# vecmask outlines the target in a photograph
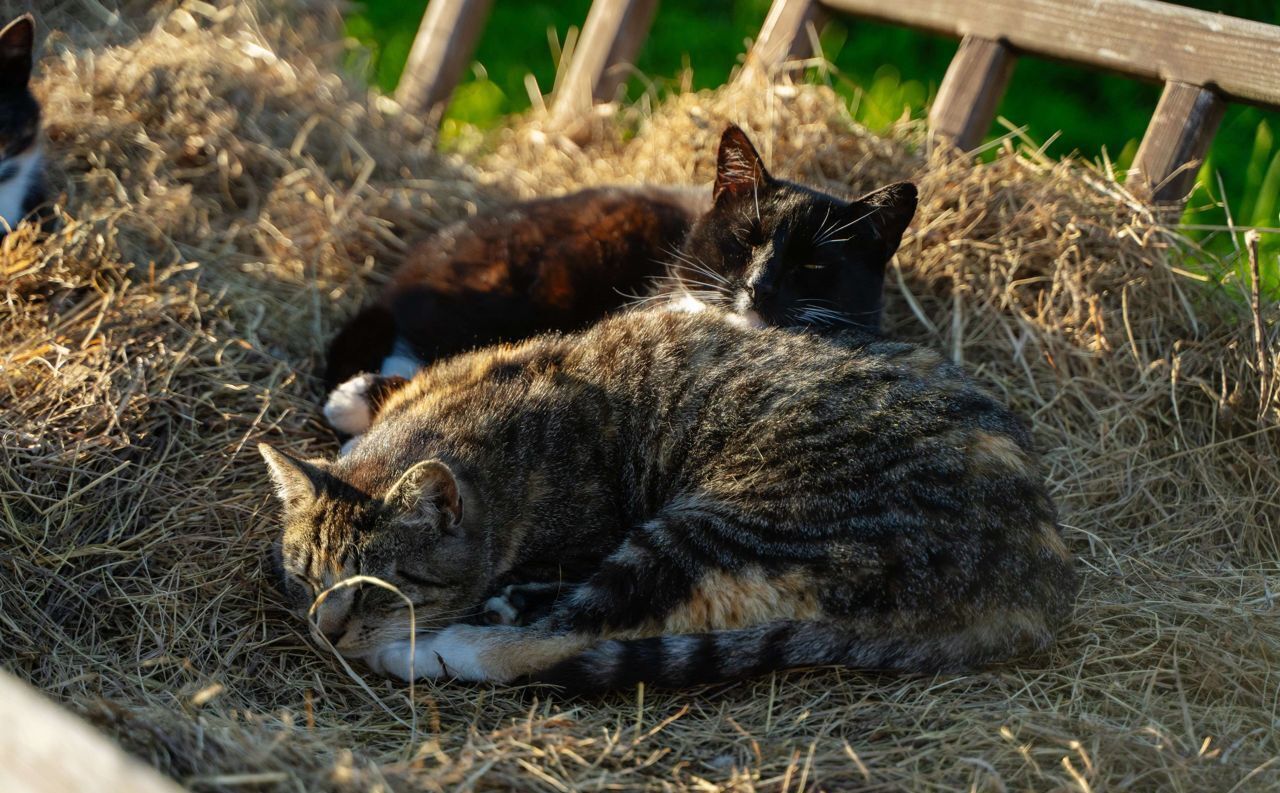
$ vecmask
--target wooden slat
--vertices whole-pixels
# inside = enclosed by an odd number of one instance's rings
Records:
[[[160,793],[181,793],[177,785],[127,754],[104,735],[47,699],[30,686],[7,673],[0,672],[0,791],[7,793]]]
[[[778,66],[787,61],[807,57],[813,53],[808,31],[809,25],[816,27],[821,23],[822,10],[817,0],[774,0],[759,35],[755,41],[737,78],[741,82],[771,76]]]
[[[613,101],[618,87],[626,80],[627,72],[624,66],[632,63],[647,36],[657,8],[657,0],[595,0],[592,4],[563,81],[557,91],[553,108],[554,118],[567,121],[589,111],[593,102]]]
[[[395,95],[398,102],[410,112],[429,116],[438,123],[450,96],[470,60],[491,8],[492,0],[430,0],[417,34]]]
[[[970,36],[964,37],[956,54],[949,66],[929,115],[930,128],[934,133],[950,138],[955,145],[965,150],[978,146],[993,122],[1000,101],[1008,84],[1016,58],[1008,47],[1000,42]]]
[[[1014,50],[1146,79],[1212,87],[1224,98],[1280,109],[1280,27],[1206,12],[1153,0],[875,0],[821,0],[830,9],[956,37],[967,35],[1008,43]]]
[[[1130,177],[1139,189],[1158,203],[1181,204],[1193,187],[1199,164],[1203,161],[1224,112],[1226,103],[1211,91],[1185,83],[1171,82],[1166,85],[1135,158]]]

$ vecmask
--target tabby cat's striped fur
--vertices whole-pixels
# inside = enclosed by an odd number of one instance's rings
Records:
[[[608,319],[582,335],[541,337],[517,346],[483,350],[436,365],[386,397],[363,440],[345,458],[305,463],[262,447],[286,509],[280,556],[289,600],[304,614],[321,588],[360,573],[392,581],[415,605],[418,635],[411,649],[404,601],[371,585],[334,591],[315,610],[318,625],[339,651],[396,677],[448,675],[477,680],[546,680],[594,690],[641,682],[675,686],[729,679],[780,668],[824,663],[905,670],[965,669],[1045,646],[1070,611],[1077,584],[1027,432],[1009,410],[929,349],[852,334],[833,340],[781,330],[748,328],[708,313],[641,312]],[[549,614],[527,626],[470,624],[484,602],[509,583],[568,581]]]

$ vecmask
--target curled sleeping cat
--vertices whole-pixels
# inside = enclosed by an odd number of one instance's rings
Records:
[[[519,345],[488,348],[436,364],[386,396],[361,442],[344,458],[304,462],[261,446],[285,511],[277,551],[282,586],[291,608],[314,623],[339,652],[392,676],[554,682],[585,691],[617,688],[641,681],[672,687],[734,679],[775,669],[822,664],[911,671],[968,669],[1045,647],[1071,610],[1077,582],[1028,433],[1011,412],[933,351],[852,331],[830,337],[745,326],[714,307],[696,314],[651,310],[617,314],[579,335],[538,337]],[[520,620],[518,596],[558,580],[563,590],[524,625],[474,625],[485,608]],[[400,597],[369,584],[320,592],[356,574],[393,583],[414,605],[414,626]]]
[[[694,311],[707,304],[721,306],[758,325],[878,328],[884,271],[916,209],[916,190],[910,183],[897,183],[851,201],[771,176],[746,134],[731,125],[720,138],[713,189],[601,188],[518,204],[450,226],[414,248],[378,301],[357,314],[332,341],[325,376],[330,390],[362,371],[410,377],[422,364],[498,341],[515,341],[541,332],[577,330],[630,303],[657,283],[657,296]]]
[[[40,107],[30,90],[29,81],[33,65],[34,21],[29,13],[9,22],[0,32],[0,237],[4,236],[45,202],[44,169],[39,143]]]

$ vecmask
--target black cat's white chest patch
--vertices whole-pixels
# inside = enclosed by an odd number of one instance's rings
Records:
[[[0,219],[4,220],[0,227],[0,234],[11,229],[18,224],[25,215],[29,206],[29,197],[37,187],[42,163],[42,155],[38,148],[32,147],[28,151],[0,162]]]

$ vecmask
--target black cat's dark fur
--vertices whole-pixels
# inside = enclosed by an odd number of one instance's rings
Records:
[[[46,197],[42,159],[39,145],[40,107],[29,87],[35,41],[34,20],[29,13],[12,21],[0,31],[0,238],[43,203]]]
[[[650,188],[595,188],[557,197],[522,202],[451,225],[414,247],[377,302],[360,311],[340,332],[330,345],[325,379],[330,389],[359,373],[369,371],[407,375],[412,371],[391,371],[383,364],[395,348],[401,360],[432,361],[496,342],[522,339],[539,332],[578,330],[631,301],[664,271],[672,249],[684,238],[706,199],[693,190]]]

